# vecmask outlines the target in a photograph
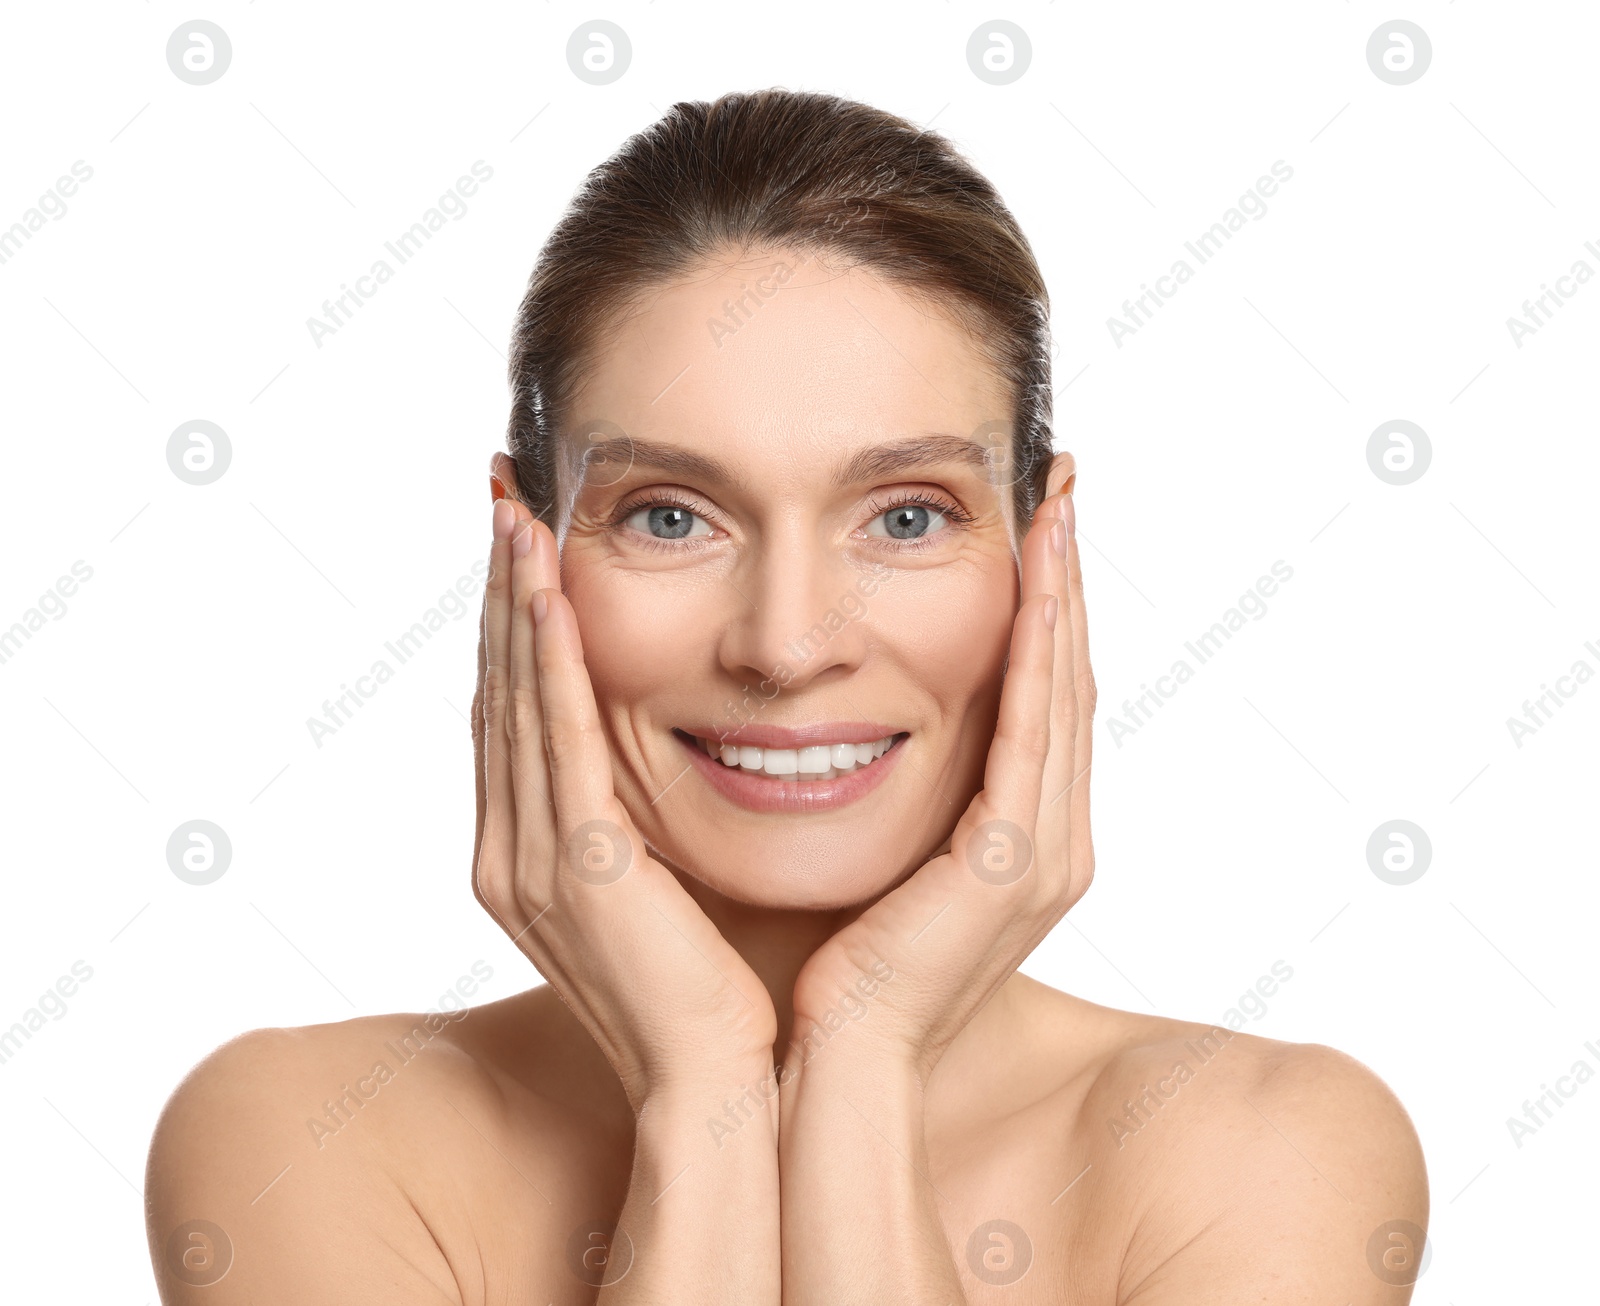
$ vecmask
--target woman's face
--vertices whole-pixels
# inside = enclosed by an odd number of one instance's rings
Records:
[[[874,899],[939,851],[982,780],[1019,593],[1010,517],[1009,434],[1012,404],[1001,376],[956,321],[863,268],[838,273],[811,256],[782,252],[731,257],[644,299],[588,371],[566,439],[605,450],[589,463],[561,549],[562,584],[577,614],[589,673],[614,760],[616,793],[660,859],[732,899],[769,908],[836,909]]]

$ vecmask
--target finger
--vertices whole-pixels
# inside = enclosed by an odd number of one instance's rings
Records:
[[[1067,548],[1070,606],[1068,610],[1073,642],[1073,682],[1078,718],[1075,735],[1073,779],[1065,803],[1071,803],[1069,848],[1074,892],[1081,896],[1093,875],[1093,858],[1090,825],[1090,782],[1092,771],[1093,722],[1097,701],[1097,689],[1090,660],[1087,621],[1081,565],[1075,528],[1075,504],[1070,492],[1065,498],[1063,517],[1068,533]]]
[[[1070,509],[1070,497],[1060,493],[1044,501],[1034,528],[1046,530],[1061,547],[1040,550],[1043,560],[1043,586],[1060,601],[1055,634],[1055,668],[1051,714],[1051,744],[1044,774],[1038,831],[1041,846],[1056,851],[1046,862],[1064,881],[1068,868],[1071,804],[1067,797],[1077,776],[1075,749],[1080,723],[1080,708],[1075,692],[1072,670],[1077,659],[1076,628],[1071,619],[1071,593],[1067,553],[1072,544],[1062,514]]]
[[[1039,811],[1044,769],[1050,746],[1055,633],[1048,621],[1052,608],[1060,616],[1060,601],[1040,584],[1045,563],[1041,553],[1050,547],[1048,530],[1030,532],[1023,545],[1024,600],[1014,620],[1011,644],[994,740],[988,753],[983,791],[961,824],[973,824],[951,848],[959,860],[975,851],[959,846],[977,830],[981,841],[989,837],[984,824],[993,821],[1009,822],[1018,829],[1004,832],[1006,838],[1026,837],[1031,857]]]
[[[525,506],[519,504],[517,521],[508,547],[510,556],[507,722],[509,785],[515,799],[517,860],[520,871],[534,875],[536,885],[547,885],[553,827],[550,780],[545,755],[542,697],[534,650],[535,628],[530,604],[534,592],[551,583],[555,571],[553,538],[545,524],[535,521]],[[541,903],[549,900],[543,888],[536,888]]]
[[[560,849],[569,850],[575,832],[589,821],[605,821],[619,828],[602,832],[608,841],[632,840],[621,827],[619,807],[615,798],[609,752],[601,728],[597,703],[584,661],[575,610],[556,586],[541,589],[536,597],[544,603],[544,615],[538,621],[534,642],[543,718],[545,751],[555,809],[556,833]]]
[[[487,764],[485,742],[486,725],[484,709],[486,658],[486,629],[488,605],[488,592],[486,588],[480,616],[476,684],[471,706],[471,718],[470,723],[473,751],[475,794],[475,827],[473,851],[471,864],[475,874],[483,839],[487,799]]]
[[[509,682],[511,557],[510,541],[516,518],[516,502],[502,497],[494,506],[489,575],[485,587],[482,645],[482,702],[484,825],[474,869],[474,887],[481,902],[492,910],[494,901],[504,903],[509,892],[514,842],[515,819],[506,718]],[[502,882],[496,885],[486,882],[497,875]]]

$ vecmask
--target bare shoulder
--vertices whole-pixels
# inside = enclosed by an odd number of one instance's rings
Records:
[[[1408,1300],[1429,1215],[1424,1159],[1415,1128],[1398,1098],[1376,1073],[1353,1057],[1325,1045],[1282,1042],[1227,1028],[1108,1012],[1110,1036],[1080,1101],[1076,1133],[1102,1170],[1095,1190],[1127,1215],[1128,1236],[1119,1273],[1118,1302],[1135,1304],[1324,1300],[1391,1304]]]
[[[434,1139],[468,1132],[448,1122],[479,1120],[492,1131],[504,1110],[504,1087],[457,1024],[489,1007],[454,1012],[373,1016],[313,1027],[257,1029],[226,1042],[194,1067],[175,1089],[157,1121],[146,1166],[147,1231],[153,1263],[165,1303],[279,1300],[314,1303],[462,1301],[446,1232],[430,1211],[440,1152]]]

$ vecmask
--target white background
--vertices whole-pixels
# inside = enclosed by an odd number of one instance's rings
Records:
[[[19,619],[78,559],[94,574],[0,670],[5,856],[0,1029],[82,959],[94,977],[3,1066],[5,1299],[153,1301],[140,1195],[149,1131],[187,1067],[238,1031],[429,1007],[479,959],[492,965],[491,1000],[538,980],[469,892],[473,805],[468,726],[478,609],[449,624],[320,749],[305,725],[486,552],[488,459],[504,433],[508,328],[540,244],[583,174],[674,101],[772,85],[837,91],[948,133],[996,183],[1038,251],[1055,303],[1057,443],[1078,455],[1077,499],[1101,709],[1095,787],[1098,882],[1025,968],[1046,982],[1109,1005],[1213,1021],[1280,958],[1294,970],[1252,1032],[1343,1048],[1383,1075],[1413,1114],[1429,1161],[1434,1251],[1417,1302],[1485,1303],[1590,1297],[1600,1082],[1588,1083],[1518,1148],[1505,1121],[1600,1044],[1594,973],[1597,678],[1518,748],[1505,722],[1581,658],[1599,672],[1593,385],[1600,285],[1590,281],[1519,348],[1505,322],[1581,257],[1600,273],[1593,64],[1600,23],[1592,7],[1337,3],[1216,6],[902,5],[349,6],[156,3],[7,7],[0,49],[0,229],[11,224],[81,158],[94,175],[0,270],[4,475],[0,487],[0,629]],[[479,159],[494,171],[467,207],[320,349],[305,324]],[[1115,343],[1106,323],[1280,158],[1294,176],[1137,334]],[[1294,569],[1267,608],[1119,747],[1109,723],[1278,559]],[[586,85],[566,65],[569,34],[595,16],[624,27],[633,63],[612,85]],[[196,16],[227,30],[233,62],[212,85],[186,85],[167,66],[168,35]],[[220,881],[191,887],[167,867],[167,837],[194,817],[220,824],[234,852]],[[1411,85],[1386,84],[1367,65],[1368,35],[1398,15],[1427,30],[1433,62]],[[219,423],[233,447],[226,475],[197,488],[168,470],[167,438],[191,418]],[[1033,44],[1026,75],[995,87],[968,69],[968,37],[996,16],[1021,25]],[[1420,880],[1394,887],[1368,867],[1367,838],[1394,817],[1420,824],[1434,852]],[[1433,459],[1418,481],[1395,487],[1367,465],[1373,428],[1398,417],[1425,428]]]

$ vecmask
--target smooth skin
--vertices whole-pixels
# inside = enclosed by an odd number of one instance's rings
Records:
[[[722,481],[639,464],[583,484],[562,543],[527,512],[504,454],[491,464],[494,514],[473,724],[479,795],[472,878],[478,899],[548,983],[439,1022],[400,1014],[243,1035],[202,1061],[168,1101],[152,1145],[146,1188],[151,1252],[166,1303],[796,1303],[1405,1303],[1411,1292],[1368,1262],[1373,1235],[1391,1220],[1427,1227],[1425,1167],[1411,1121],[1378,1077],[1342,1053],[1095,1006],[1037,983],[1016,969],[1089,887],[1094,871],[1088,804],[1094,700],[1069,453],[1055,457],[1046,501],[1022,531],[992,473],[950,461],[840,479],[835,465],[916,431],[975,432],[1005,404],[994,370],[957,321],[862,270],[834,271],[781,252],[724,261],[642,300],[586,383],[585,407],[646,442],[715,455],[733,475]],[[686,768],[672,725],[707,724],[731,692],[771,668],[854,579],[889,567],[893,581],[787,680],[765,719],[790,725],[863,716],[910,731],[898,766],[874,792],[838,811],[791,816],[736,810]],[[201,1287],[169,1269],[169,1239],[195,1218],[221,1226],[233,1245],[227,1275]],[[776,257],[800,271],[730,342],[705,333],[706,320]],[[916,553],[875,533],[887,490],[953,502]],[[706,529],[663,545],[640,534],[637,493],[671,491]],[[340,1129],[313,1142],[306,1121],[358,1080]],[[406,1036],[426,1047],[402,1065],[392,1052]],[[190,1278],[205,1278],[206,1246],[193,1243]]]

